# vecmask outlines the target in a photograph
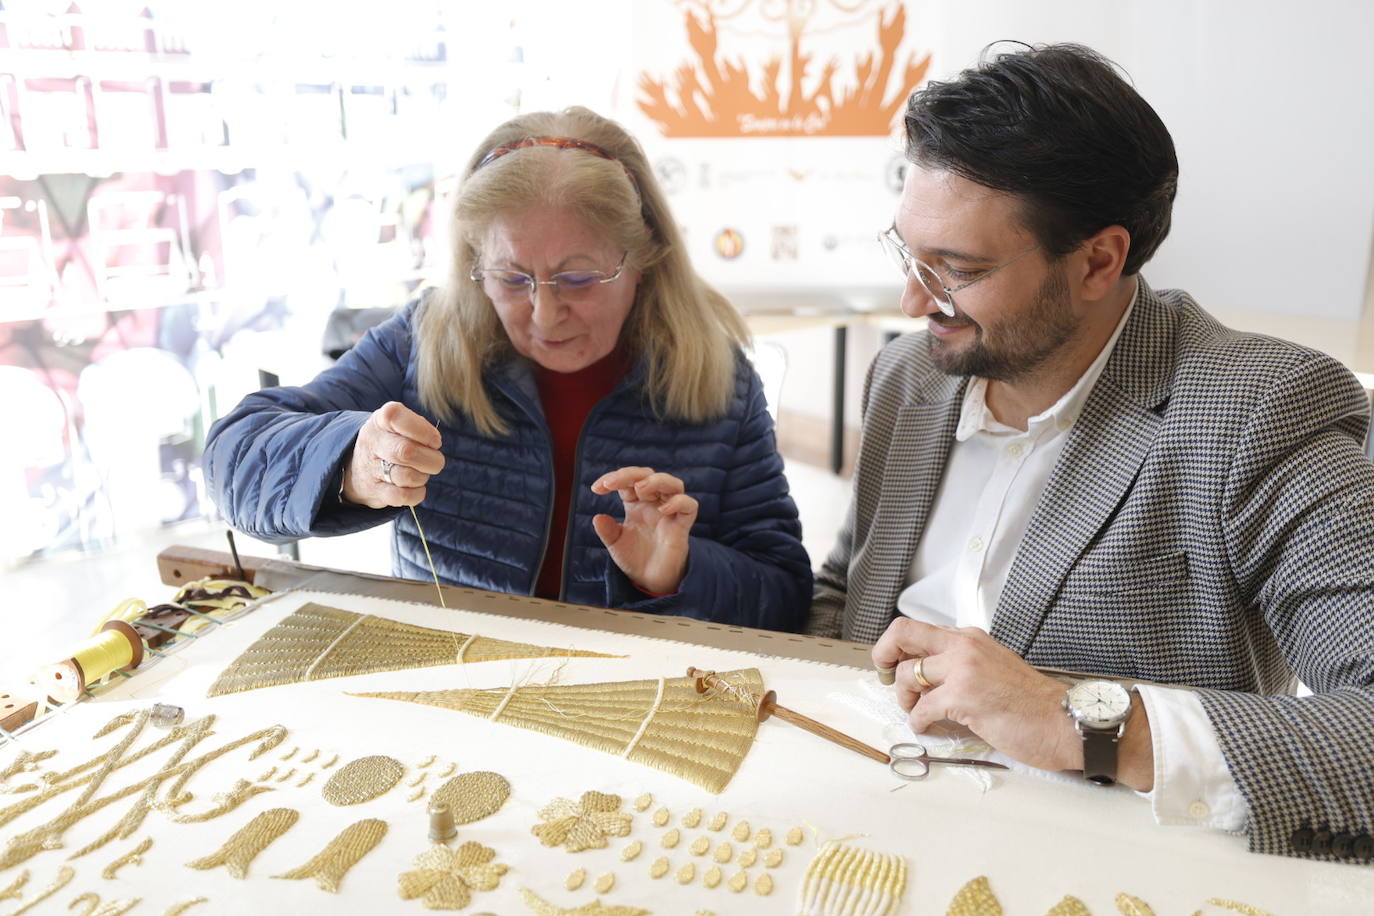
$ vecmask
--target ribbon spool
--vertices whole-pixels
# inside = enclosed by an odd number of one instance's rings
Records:
[[[142,662],[144,655],[143,641],[131,625],[121,620],[110,620],[103,625],[99,634],[79,646],[71,658],[41,668],[31,679],[32,684],[53,700],[64,703],[78,699],[90,684],[98,681],[115,671],[135,668]]]

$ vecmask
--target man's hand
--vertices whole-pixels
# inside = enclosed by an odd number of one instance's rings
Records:
[[[398,402],[389,402],[371,414],[356,438],[351,460],[345,469],[342,493],[346,501],[374,508],[418,505],[425,499],[427,480],[443,468],[445,460],[440,450],[441,438],[439,431],[423,417]],[[388,483],[383,461],[391,463]]]
[[[618,522],[609,515],[601,514],[593,518],[594,529],[618,566],[635,585],[648,592],[661,595],[675,593],[686,570],[690,530],[697,517],[699,506],[697,500],[685,494],[684,482],[674,476],[644,467],[625,467],[605,475],[590,486],[598,495],[619,491],[625,514],[624,522]]]
[[[966,726],[996,749],[1028,765],[1051,770],[1082,768],[1081,741],[1061,704],[1066,692],[1064,683],[1040,673],[980,628],[948,629],[901,617],[893,622],[872,649],[874,664],[881,667],[896,667],[896,694],[901,707],[909,712],[910,727],[919,734],[938,722],[947,719]],[[922,689],[914,679],[915,659],[922,659],[920,673],[934,686]]]

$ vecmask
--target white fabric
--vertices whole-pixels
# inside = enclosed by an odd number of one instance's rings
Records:
[[[779,703],[886,750],[889,722],[868,717],[836,697],[872,695],[873,672],[650,638],[359,596],[302,592],[281,596],[229,626],[212,630],[95,701],[78,703],[38,723],[20,738],[23,750],[60,749],[45,768],[67,770],[120,740],[123,730],[93,741],[95,730],[116,714],[162,702],[184,706],[188,721],[213,713],[215,735],[195,748],[196,755],[278,722],[290,730],[281,747],[251,762],[246,747],[220,758],[189,781],[190,811],[200,810],[237,778],[254,779],[270,767],[298,772],[229,814],[203,823],[173,824],[156,810],[136,835],[69,863],[66,857],[121,818],[133,797],[80,822],[63,837],[65,849],[42,851],[26,862],[32,888],[45,887],[60,865],[72,864],[78,876],[56,899],[54,910],[88,889],[110,898],[143,897],[141,911],[163,913],[172,902],[204,895],[206,913],[420,913],[423,905],[397,899],[396,879],[428,845],[424,801],[407,801],[422,761],[437,755],[422,786],[434,790],[442,767],[500,772],[512,783],[511,799],[491,817],[460,827],[456,843],[475,841],[494,849],[510,870],[494,891],[478,892],[466,912],[526,913],[519,891],[526,886],[560,907],[578,907],[599,896],[606,905],[641,907],[655,913],[790,914],[807,866],[823,841],[833,839],[906,858],[909,880],[899,914],[942,912],[967,880],[985,874],[1008,912],[1045,913],[1067,893],[1078,897],[1095,913],[1115,912],[1115,894],[1130,892],[1159,912],[1222,912],[1204,905],[1209,897],[1238,900],[1272,912],[1360,913],[1374,893],[1374,869],[1249,854],[1244,839],[1212,831],[1178,831],[1157,825],[1129,791],[1050,781],[1017,771],[992,773],[984,786],[937,765],[923,783],[900,780],[881,765],[773,718],[760,724],[754,746],[726,790],[717,796],[661,771],[533,732],[442,709],[348,694],[556,682],[573,684],[678,676],[690,665],[718,670],[757,666]],[[266,630],[307,601],[453,631],[610,653],[621,657],[497,661],[363,675],[206,698],[206,690],[225,666]],[[545,804],[595,789],[631,799],[652,792],[651,809],[634,815],[631,832],[599,849],[574,854],[541,846],[530,831]],[[767,872],[777,888],[767,897],[704,886],[700,877],[714,861],[688,851],[698,835],[745,848],[730,835],[740,820],[772,831],[785,856],[779,868],[748,868],[750,884]],[[270,878],[306,862],[345,826],[371,816],[388,822],[387,836],[344,879],[338,895],[325,895],[311,882]],[[299,780],[337,752],[336,770],[357,757],[388,753],[407,767],[400,784],[375,800],[349,807],[332,807],[319,796],[325,773],[300,788]],[[208,854],[257,814],[280,806],[300,811],[300,821],[259,855],[243,881],[221,869],[191,873],[183,863]],[[729,814],[725,830],[685,829],[679,846],[665,850],[650,814],[661,806],[672,814],[671,828],[692,808]],[[4,837],[16,836],[61,813],[81,790],[74,790],[4,825]],[[124,868],[115,883],[99,879],[100,869],[148,835],[156,839],[141,865]],[[564,889],[564,878],[576,868],[617,879],[609,894]],[[137,766],[165,766],[173,747],[110,775],[101,797],[131,782]],[[669,878],[652,879],[648,868],[660,855],[670,859]],[[662,633],[690,638],[691,628],[664,617]],[[804,828],[805,845],[789,847],[781,840],[793,825]],[[646,848],[634,862],[623,862],[619,852],[636,839]],[[691,861],[697,879],[683,887],[671,877]],[[0,770],[14,758],[13,746],[0,747]],[[591,619],[616,612],[568,608]],[[795,637],[776,633],[780,652]],[[0,795],[0,806],[25,797]],[[739,869],[723,865],[727,882]],[[6,884],[19,869],[0,873]]]
[[[988,631],[1017,549],[1087,397],[1098,380],[1135,305],[1139,284],[1107,344],[1071,389],[1047,410],[1030,418],[1024,432],[995,419],[986,402],[987,380],[975,377],[966,388],[954,444],[897,608],[905,616],[942,626],[973,626]],[[1250,811],[1230,772],[1200,700],[1190,691],[1153,687],[1147,703],[1154,751],[1155,789],[1145,794],[1159,823],[1201,825],[1230,831],[1243,830]]]

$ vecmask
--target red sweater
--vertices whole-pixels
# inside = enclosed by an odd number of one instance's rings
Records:
[[[544,561],[536,585],[536,595],[542,598],[559,599],[564,555],[572,495],[574,464],[581,431],[593,407],[613,391],[623,378],[627,368],[623,355],[616,350],[599,361],[583,369],[569,373],[558,373],[536,365],[535,376],[540,398],[552,438],[555,487],[552,515]]]

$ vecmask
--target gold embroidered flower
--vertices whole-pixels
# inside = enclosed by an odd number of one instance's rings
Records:
[[[613,836],[626,836],[630,831],[632,815],[619,810],[623,799],[618,795],[586,791],[577,804],[566,798],[557,798],[538,813],[543,823],[532,826],[532,831],[546,847],[565,845],[570,853],[592,848],[604,848],[608,845],[607,838]]]
[[[458,910],[470,905],[473,890],[495,890],[501,878],[508,870],[508,866],[491,862],[496,855],[494,849],[469,841],[453,849],[443,845],[434,845],[416,857],[414,870],[401,873],[398,879],[398,891],[402,899],[413,899],[422,895],[425,907],[431,909]]]

